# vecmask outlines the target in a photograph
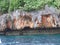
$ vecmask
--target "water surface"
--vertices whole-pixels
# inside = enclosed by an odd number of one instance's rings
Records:
[[[60,34],[56,34],[52,35],[44,34],[46,35],[40,34],[42,35],[37,35],[27,36],[29,35],[23,36],[0,36],[0,45],[60,45]]]

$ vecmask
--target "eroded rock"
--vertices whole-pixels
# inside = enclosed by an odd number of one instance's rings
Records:
[[[17,10],[13,12],[11,14],[5,14],[0,16],[0,30],[4,30],[5,28],[10,28],[10,29],[23,29],[24,27],[36,28],[36,27],[57,27],[57,24],[60,24],[59,20],[58,15],[57,15],[56,10],[51,8],[51,7],[48,7],[49,8],[45,7],[45,10],[41,10],[41,11],[39,10],[39,11],[25,12],[25,11],[20,11],[20,10]],[[55,10],[52,12],[52,10]],[[47,8],[47,9],[46,8]],[[47,9],[48,9],[48,10]],[[54,11],[55,11],[55,12]],[[59,26],[60,26],[60,25]]]

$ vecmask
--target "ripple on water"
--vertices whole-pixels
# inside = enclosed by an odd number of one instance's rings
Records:
[[[59,37],[60,34],[56,34],[54,35],[39,35],[27,36],[0,36],[0,45],[60,45],[60,35]]]

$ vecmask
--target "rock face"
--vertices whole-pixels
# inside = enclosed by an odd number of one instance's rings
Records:
[[[55,17],[54,17],[49,14],[45,15],[42,15],[42,26],[47,27],[56,27],[56,22]]]
[[[22,16],[22,14],[17,20],[15,17],[14,21],[14,25],[16,29],[20,29],[25,27],[29,27],[32,28],[33,26],[32,17],[30,15],[26,15]]]
[[[52,8],[51,7],[48,7],[49,8],[45,7],[45,10],[42,10],[42,11],[32,11],[32,12],[25,12],[25,11],[20,11],[20,10],[17,10],[9,14],[5,14],[0,16],[0,30],[4,30],[5,28],[10,28],[10,29],[23,29],[24,27],[36,28],[36,27],[57,27],[58,24],[58,17],[56,11],[55,11],[55,8],[53,12],[51,11]],[[46,8],[47,8],[47,9]],[[48,10],[47,9],[48,9]],[[55,11],[55,12],[54,12]]]

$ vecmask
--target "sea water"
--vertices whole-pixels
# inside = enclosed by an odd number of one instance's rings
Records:
[[[28,36],[30,35],[20,36],[0,36],[0,45],[60,45],[60,34],[49,34],[51,35],[47,34],[42,34],[38,35],[32,35]]]

